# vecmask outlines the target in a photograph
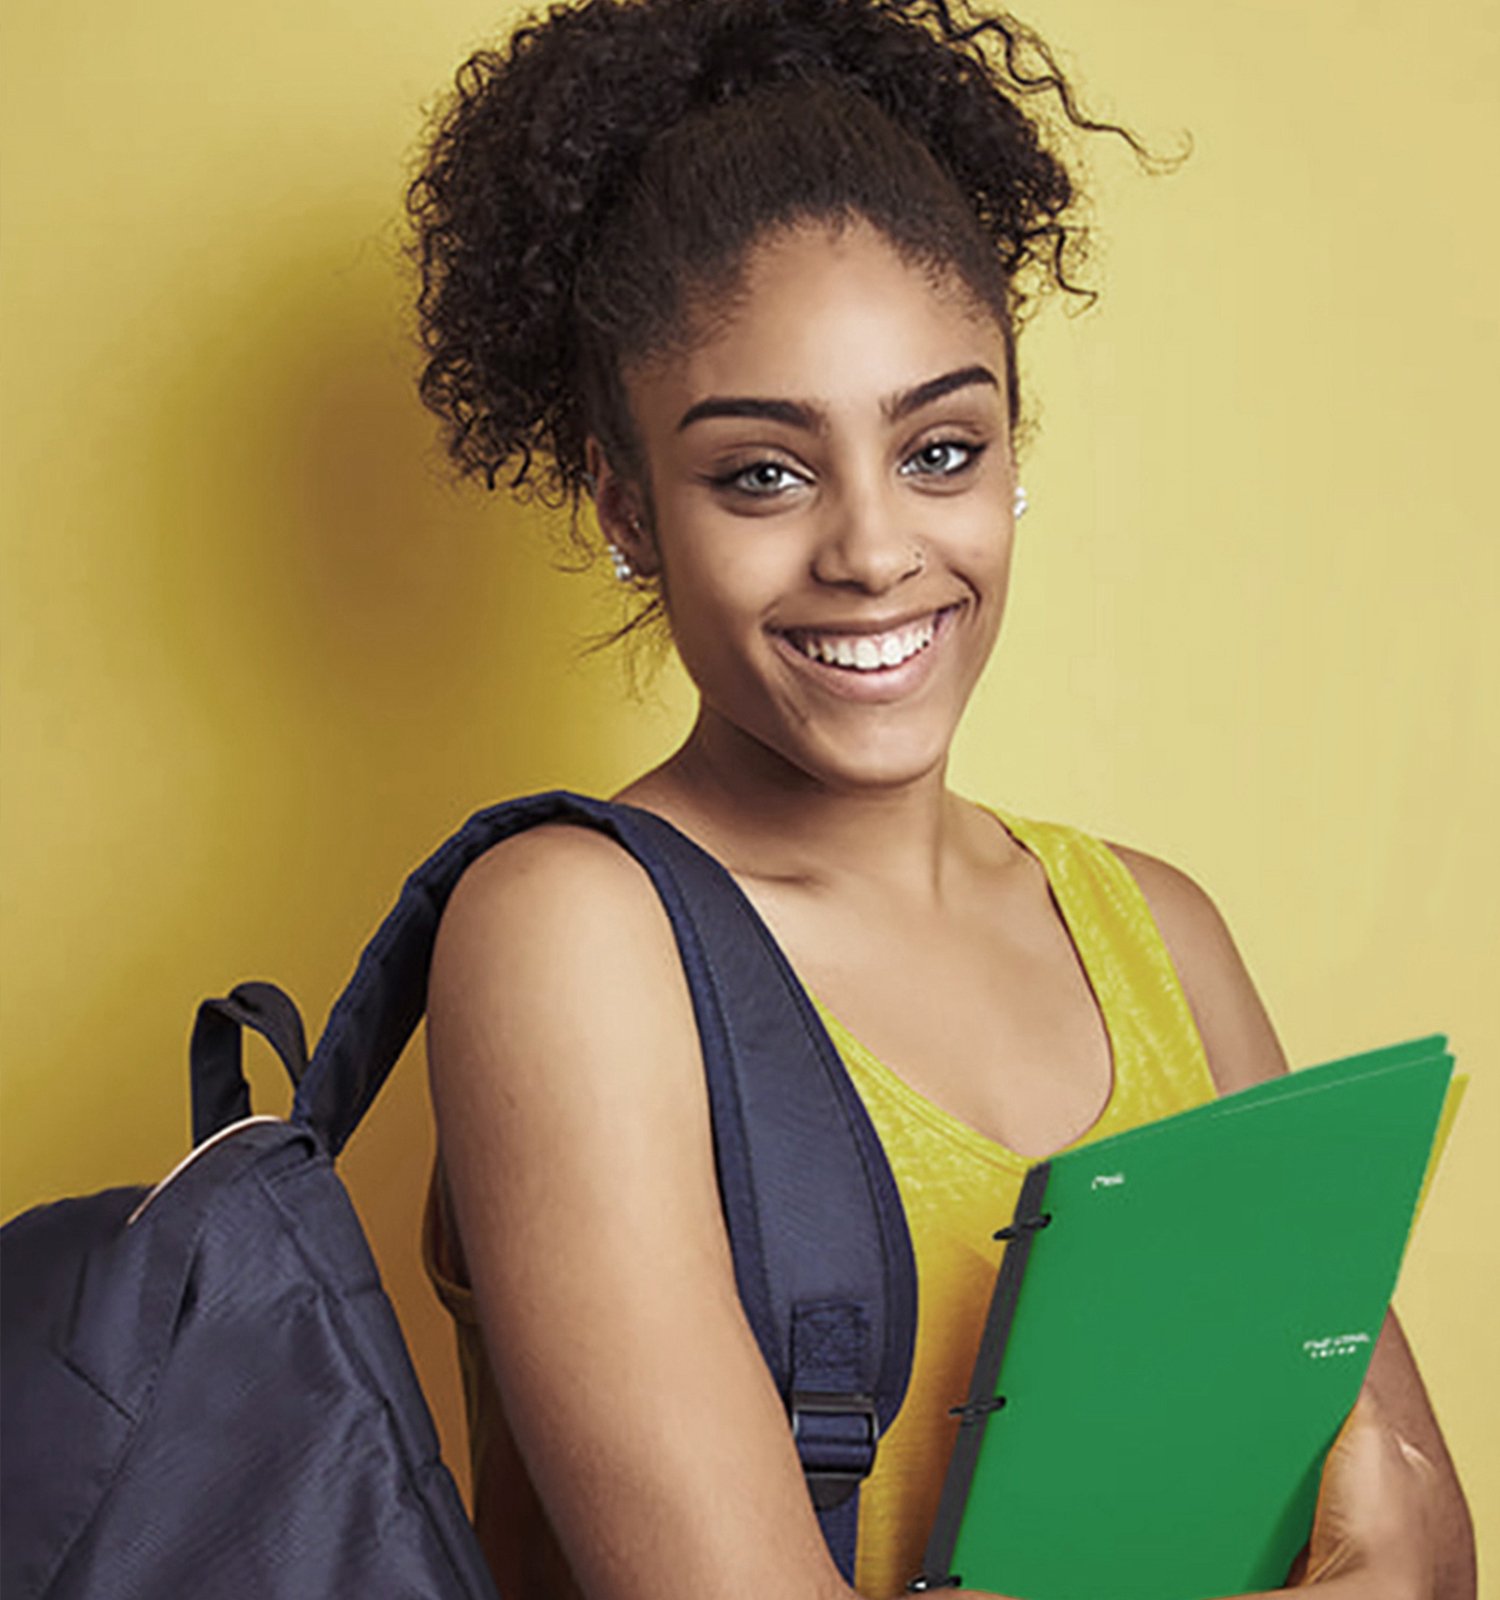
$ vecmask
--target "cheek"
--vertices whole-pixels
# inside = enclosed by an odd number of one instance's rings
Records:
[[[738,638],[759,630],[765,617],[798,580],[802,559],[793,541],[777,535],[776,530],[750,520],[698,517],[691,524],[665,525],[660,542],[664,594],[669,615],[685,631]]]
[[[949,546],[955,564],[961,569],[970,571],[989,586],[1005,582],[1008,576],[1014,545],[1014,529],[1011,519],[1002,511],[991,510],[978,514],[962,528],[955,529]]]
[[[661,580],[663,606],[677,652],[690,676],[702,687],[706,678],[720,678],[745,651],[745,638],[756,629],[759,613],[753,571],[745,560],[710,562],[703,560],[705,540],[700,538],[694,546],[664,541]]]

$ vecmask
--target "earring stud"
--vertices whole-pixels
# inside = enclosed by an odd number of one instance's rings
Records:
[[[629,583],[635,576],[634,570],[624,551],[612,541],[607,541],[607,548],[614,576],[619,583]]]
[[[1015,490],[1013,508],[1014,519],[1018,520],[1025,514],[1029,505],[1029,498],[1025,487],[1018,484]]]

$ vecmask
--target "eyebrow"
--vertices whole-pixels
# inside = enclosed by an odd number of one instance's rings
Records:
[[[987,366],[974,364],[939,376],[900,393],[881,405],[888,421],[898,421],[930,404],[955,392],[973,386],[986,386],[998,391],[1000,386],[995,373]]]
[[[811,432],[822,432],[826,426],[826,413],[816,405],[797,401],[745,396],[713,396],[693,404],[684,414],[676,427],[679,433],[700,420],[715,418],[743,418],[772,421]],[[1001,387],[994,372],[983,364],[973,364],[938,376],[883,400],[880,407],[887,421],[896,422],[950,394],[971,386]]]

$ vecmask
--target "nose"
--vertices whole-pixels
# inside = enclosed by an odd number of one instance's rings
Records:
[[[814,555],[813,574],[819,582],[833,586],[856,588],[874,594],[887,592],[923,570],[925,557],[920,537],[911,522],[912,509],[908,500],[904,506],[896,487],[873,483],[849,485],[828,505],[828,520]]]

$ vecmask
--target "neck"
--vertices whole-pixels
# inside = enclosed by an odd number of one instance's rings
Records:
[[[849,876],[882,881],[911,893],[938,896],[947,864],[965,831],[968,808],[945,787],[945,762],[900,783],[839,787],[815,777],[705,707],[685,743],[669,760],[624,791],[619,798],[658,812],[700,842],[740,878],[797,882],[816,889]]]

